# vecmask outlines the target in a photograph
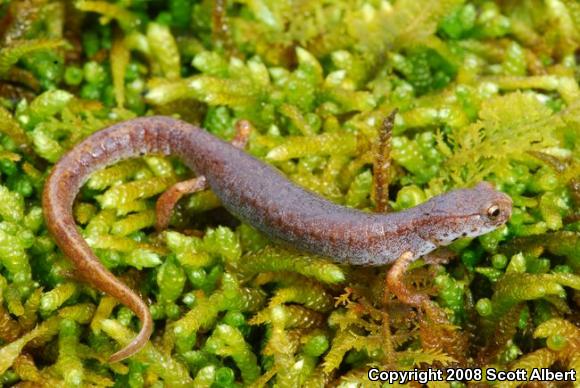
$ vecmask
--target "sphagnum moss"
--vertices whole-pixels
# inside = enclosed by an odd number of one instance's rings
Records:
[[[574,1],[483,2],[446,0],[340,1],[329,2],[257,1],[239,3],[180,0],[161,2],[90,1],[62,2],[15,0],[0,5],[0,238],[0,385],[33,384],[80,386],[188,386],[229,387],[245,385],[310,386],[369,383],[364,371],[372,366],[389,369],[447,365],[511,370],[558,366],[580,372],[577,315],[580,284],[579,186],[580,154],[579,63],[580,9]],[[177,159],[152,157],[121,162],[94,174],[82,190],[74,214],[85,237],[102,261],[149,302],[157,325],[151,344],[126,364],[106,364],[107,357],[132,338],[138,323],[130,311],[82,284],[45,229],[40,206],[41,187],[51,165],[84,137],[113,123],[141,115],[170,114],[186,119],[229,141],[240,118],[253,125],[247,152],[279,168],[291,179],[335,202],[370,211],[375,208],[373,164],[380,123],[395,107],[399,110],[393,130],[388,207],[397,210],[412,207],[439,193],[486,179],[511,196],[516,207],[507,226],[484,236],[454,243],[448,255],[458,258],[446,264],[415,265],[407,271],[406,290],[432,296],[429,306],[408,306],[385,293],[384,271],[342,266],[280,246],[218,210],[220,201],[209,191],[195,194],[176,209],[171,229],[160,234],[153,232],[155,197],[173,183],[193,176]]]

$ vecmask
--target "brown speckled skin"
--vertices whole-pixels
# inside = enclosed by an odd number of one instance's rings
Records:
[[[74,263],[79,274],[94,287],[116,298],[135,312],[143,322],[143,328],[133,342],[110,358],[115,361],[128,357],[144,346],[152,331],[152,320],[146,304],[131,290],[111,274],[99,261],[78,232],[72,214],[72,206],[79,189],[92,172],[123,159],[148,154],[177,155],[199,175],[204,175],[212,189],[229,211],[271,237],[285,241],[300,249],[334,258],[338,262],[368,265],[378,265],[390,263],[409,250],[415,259],[462,236],[476,236],[492,230],[505,223],[511,213],[511,198],[496,191],[488,183],[481,183],[473,189],[456,190],[434,198],[419,206],[402,212],[386,214],[367,213],[337,205],[292,183],[275,169],[199,128],[178,120],[166,117],[145,117],[124,122],[95,133],[74,148],[57,163],[45,186],[43,205],[47,224],[58,245]],[[499,206],[501,214],[492,218],[486,214],[491,205]]]

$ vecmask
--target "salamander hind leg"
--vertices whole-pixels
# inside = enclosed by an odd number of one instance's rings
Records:
[[[235,125],[235,135],[231,142],[233,146],[239,149],[245,149],[246,146],[249,139],[250,134],[252,130],[252,126],[250,122],[246,120],[238,120]]]
[[[156,229],[159,231],[166,229],[168,227],[173,209],[177,203],[183,196],[205,190],[209,187],[204,176],[200,176],[195,178],[177,183],[164,192],[159,198],[156,204]]]
[[[191,194],[208,189],[209,187],[204,176],[200,176],[195,178],[177,183],[164,192],[159,198],[156,204],[156,229],[159,231],[166,229],[169,224],[172,212],[178,201],[186,195]],[[245,148],[248,141],[251,130],[251,124],[246,120],[239,120],[235,126],[235,135],[231,142],[234,147],[241,149]]]

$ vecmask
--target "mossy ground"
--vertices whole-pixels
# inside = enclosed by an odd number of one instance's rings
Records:
[[[304,386],[367,384],[366,370],[372,366],[387,369],[454,366],[508,369],[542,367],[580,372],[580,103],[579,96],[580,4],[575,1],[346,0],[337,1],[242,0],[238,1],[146,0],[91,1],[3,0],[0,9],[0,385],[159,387]],[[415,264],[403,282],[412,291],[427,295],[436,303],[420,307],[404,304],[384,289],[387,268],[340,267],[328,259],[289,252],[225,213],[210,190],[180,202],[169,231],[157,234],[153,231],[155,198],[174,183],[192,176],[179,161],[155,156],[121,162],[90,177],[73,211],[84,236],[107,267],[141,294],[151,307],[157,329],[145,350],[124,363],[108,364],[106,358],[134,335],[140,324],[131,311],[76,280],[70,265],[45,229],[39,197],[51,165],[84,137],[113,123],[148,114],[171,115],[195,123],[224,139],[231,140],[237,120],[246,119],[253,125],[247,152],[279,168],[293,181],[337,203],[373,212],[373,164],[381,120],[397,107],[390,173],[390,207],[396,211],[417,205],[432,196],[486,179],[513,198],[515,209],[508,225],[484,236],[451,245],[454,259],[445,265]]]

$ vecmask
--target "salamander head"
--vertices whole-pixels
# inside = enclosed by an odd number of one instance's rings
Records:
[[[511,216],[512,208],[512,201],[510,197],[494,189],[492,185],[483,181],[473,188],[455,190],[443,195],[435,197],[420,206],[425,213],[431,226],[426,228],[427,233],[422,233],[422,237],[426,240],[432,242],[437,246],[446,245],[461,237],[476,237],[494,230],[506,223]]]

